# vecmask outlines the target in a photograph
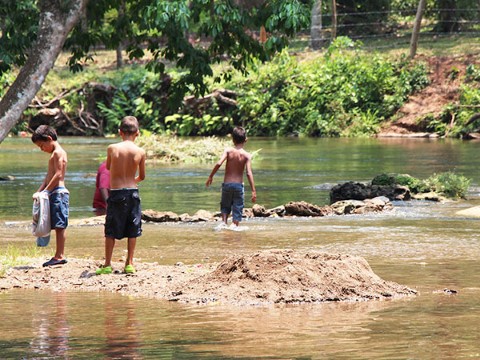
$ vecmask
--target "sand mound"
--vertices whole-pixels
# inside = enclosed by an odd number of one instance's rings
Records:
[[[185,265],[181,263],[171,266],[140,262],[136,264],[137,273],[125,275],[122,271],[124,264],[119,262],[113,263],[115,274],[96,276],[95,271],[100,262],[90,259],[69,259],[68,264],[44,268],[41,265],[44,259],[32,259],[29,265],[10,268],[4,278],[0,278],[0,292],[15,289],[31,289],[57,291],[105,291],[124,295],[200,304],[211,302],[239,305],[255,305],[279,303],[307,303],[331,301],[357,301],[390,298],[417,294],[414,290],[392,282],[384,281],[374,273],[364,258],[354,256],[316,252],[298,253],[292,250],[267,250],[248,255],[238,255],[227,258],[219,264],[207,264]]]
[[[412,295],[416,294],[416,291],[396,283],[383,280],[374,273],[365,259],[356,256],[311,252],[303,254],[297,253],[292,250],[270,250],[258,252],[252,255],[230,257],[221,262],[215,270],[185,284],[170,300],[204,303],[215,301],[242,304],[277,303],[296,303],[334,301],[358,301],[374,299],[381,299]]]

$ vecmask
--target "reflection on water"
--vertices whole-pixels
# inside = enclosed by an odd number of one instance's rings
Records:
[[[64,357],[68,355],[69,347],[70,327],[67,320],[67,306],[66,302],[68,294],[64,293],[57,293],[54,297],[52,307],[41,306],[34,314],[32,321],[32,327],[34,331],[34,336],[30,343],[30,348],[33,354],[46,355],[54,357]]]
[[[17,317],[14,327],[9,321],[0,323],[2,358],[94,358],[125,359],[158,358],[302,358],[417,358],[454,359],[479,356],[480,346],[477,318],[480,314],[478,299],[480,288],[467,289],[455,297],[440,293],[429,293],[414,299],[352,303],[330,303],[314,305],[235,308],[224,306],[186,306],[155,300],[134,299],[107,294],[61,293],[38,292],[33,296],[32,292],[15,291],[7,294],[1,294],[2,312],[18,314],[18,304],[23,302],[24,316]]]
[[[124,358],[128,359],[159,358],[262,358],[282,359],[301,358],[455,359],[480,357],[478,318],[480,314],[480,249],[479,220],[456,216],[456,211],[480,204],[478,142],[389,139],[252,139],[248,145],[251,150],[262,149],[254,164],[259,202],[269,207],[295,200],[304,200],[319,204],[326,202],[330,185],[349,180],[365,181],[382,172],[404,172],[424,179],[434,172],[454,170],[474,180],[467,201],[438,204],[423,202],[396,203],[393,212],[364,216],[338,216],[310,219],[258,219],[244,223],[245,231],[216,230],[217,224],[145,224],[144,233],[137,243],[136,260],[172,265],[179,261],[189,264],[219,261],[228,255],[250,253],[261,249],[286,248],[347,253],[365,257],[379,277],[418,289],[417,298],[396,301],[241,308],[220,304],[200,307],[155,300],[132,298],[102,293],[66,293],[12,290],[0,294],[0,358]],[[35,149],[28,139],[9,139],[0,146],[0,174],[13,174],[18,180],[0,183],[0,252],[10,243],[26,247],[34,244],[30,229],[9,223],[30,218],[32,194],[45,174],[46,156]],[[199,208],[216,211],[220,192],[204,189],[204,182],[211,166],[199,165],[168,166],[150,163],[146,180],[141,189],[144,208],[191,213]],[[89,215],[98,155],[103,154],[109,140],[62,139],[69,154],[68,186],[72,194],[72,218]],[[96,227],[69,227],[67,235],[66,251],[68,257],[92,257],[101,261],[104,251],[102,226]],[[114,259],[125,257],[124,247],[117,246]],[[448,295],[443,289],[456,289],[458,295]],[[41,249],[47,259],[52,249]]]

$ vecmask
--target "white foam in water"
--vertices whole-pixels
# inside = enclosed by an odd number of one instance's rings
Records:
[[[215,232],[216,231],[220,231],[228,228],[228,226],[224,223],[223,222],[214,227]]]
[[[248,227],[246,226],[237,226],[234,224],[227,225],[223,222],[214,227],[215,232],[216,231],[228,230],[233,231],[244,231],[248,230]]]
[[[236,226],[235,224],[231,224],[227,229],[233,231],[244,231],[248,230],[248,227],[246,226]]]

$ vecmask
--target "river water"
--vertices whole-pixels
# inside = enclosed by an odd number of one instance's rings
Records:
[[[248,229],[242,232],[214,231],[212,224],[146,224],[137,245],[136,257],[140,260],[170,265],[180,261],[190,265],[218,261],[231,254],[250,253],[260,249],[283,248],[347,253],[365,257],[376,273],[383,278],[417,289],[420,296],[403,300],[243,308],[225,305],[195,306],[100,293],[52,293],[45,291],[14,290],[0,294],[0,358],[180,358],[231,358],[440,359],[480,358],[480,247],[479,220],[456,215],[457,211],[480,204],[480,143],[449,140],[403,139],[250,139],[246,148],[252,151],[261,149],[253,164],[259,203],[269,208],[298,199],[321,205],[326,204],[330,187],[342,181],[368,181],[381,172],[407,173],[423,179],[436,172],[453,171],[471,178],[472,183],[466,200],[441,204],[425,202],[397,202],[394,211],[375,215],[330,217],[309,219],[260,219],[244,222]],[[0,146],[0,175],[12,175],[17,180],[0,183],[0,252],[9,244],[28,248],[35,241],[26,228],[11,225],[16,221],[30,219],[32,195],[44,177],[48,155],[39,151],[29,139],[6,139]],[[141,184],[142,208],[193,213],[199,209],[217,211],[222,173],[218,174],[211,189],[206,189],[204,184],[213,164],[187,165],[148,164],[146,181]],[[61,138],[61,142],[69,154],[67,185],[71,193],[71,218],[90,216],[96,168],[110,140],[75,138]],[[103,240],[101,227],[70,227],[67,233],[67,256],[103,258]],[[51,247],[40,251],[47,257],[54,251]],[[123,256],[123,246],[117,246],[116,257]],[[448,294],[444,289],[457,290],[457,295]]]

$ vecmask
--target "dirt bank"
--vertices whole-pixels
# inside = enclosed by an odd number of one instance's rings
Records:
[[[420,120],[428,115],[436,117],[443,112],[448,104],[458,104],[460,95],[460,88],[464,82],[465,75],[468,64],[479,64],[475,55],[461,55],[463,56],[439,57],[435,56],[429,57],[419,57],[419,60],[425,62],[430,70],[430,85],[418,92],[410,96],[408,100],[398,111],[394,117],[394,121],[383,124],[381,132],[377,135],[380,137],[423,137],[432,136],[432,134],[427,133],[424,126]]]
[[[364,258],[341,254],[329,254],[317,252],[299,253],[292,250],[267,250],[244,256],[235,256],[227,258],[219,264],[185,265],[180,263],[173,266],[163,266],[153,263],[136,263],[137,273],[126,275],[117,270],[115,274],[98,276],[94,273],[100,262],[87,259],[70,259],[67,265],[45,268],[41,266],[44,259],[34,259],[28,265],[9,269],[5,278],[0,278],[0,292],[16,288],[58,291],[105,291],[126,295],[200,304],[213,302],[237,305],[263,305],[277,303],[294,303],[336,301],[359,301],[377,299],[383,299],[415,295],[416,291],[399,284],[383,280],[374,273]],[[123,270],[123,263],[113,263],[114,269]]]

